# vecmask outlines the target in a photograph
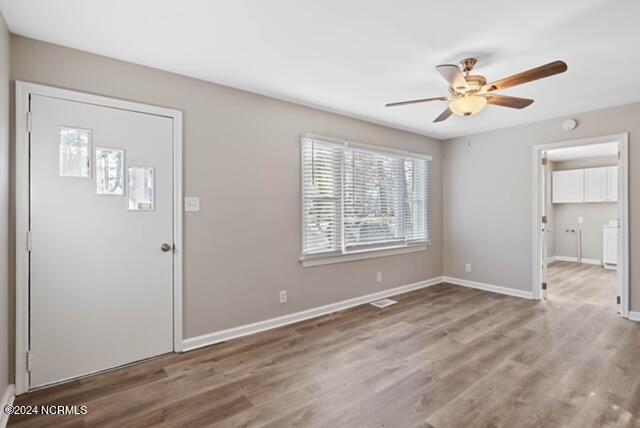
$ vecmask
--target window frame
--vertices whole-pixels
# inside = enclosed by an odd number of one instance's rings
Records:
[[[431,190],[431,172],[433,157],[427,154],[405,151],[382,146],[361,143],[314,134],[305,133],[300,140],[300,226],[300,255],[299,260],[304,267],[308,267],[366,259],[423,251],[427,250],[431,244],[431,216],[430,203],[432,199]],[[309,254],[304,254],[305,219],[304,178],[304,143],[310,140],[314,140],[320,143],[326,143],[343,145],[345,149],[350,148],[367,151],[377,154],[397,157],[422,159],[427,161],[424,205],[425,229],[426,239],[400,242],[396,241],[386,246],[373,246],[363,245],[364,248],[349,251],[333,250]],[[343,177],[342,184],[343,188],[341,193],[342,201],[342,208],[344,212],[344,168],[342,172]],[[342,223],[339,227],[344,228],[344,216],[340,216]]]

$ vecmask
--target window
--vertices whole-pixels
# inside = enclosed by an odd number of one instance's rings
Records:
[[[374,149],[349,143],[336,143],[303,137],[302,146],[302,175],[303,255],[341,255],[375,250],[406,247],[416,244],[424,244],[429,240],[428,221],[428,180],[430,161],[428,156],[381,149]]]

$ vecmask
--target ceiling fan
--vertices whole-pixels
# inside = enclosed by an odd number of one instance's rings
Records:
[[[435,101],[448,101],[449,105],[433,122],[440,122],[446,120],[453,114],[464,116],[469,116],[479,113],[489,104],[511,108],[522,109],[533,103],[533,99],[521,98],[495,94],[495,92],[515,86],[565,72],[568,65],[563,61],[555,61],[487,84],[486,78],[481,75],[474,75],[470,74],[477,61],[475,58],[466,58],[457,65],[452,64],[438,65],[436,69],[449,84],[450,95],[446,96],[389,103],[385,107],[393,107],[403,105]]]

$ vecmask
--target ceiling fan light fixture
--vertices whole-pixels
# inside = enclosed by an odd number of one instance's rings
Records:
[[[487,99],[484,97],[476,95],[471,95],[467,96],[463,96],[453,101],[449,104],[449,107],[454,114],[461,116],[469,116],[477,114],[485,108],[487,104]]]
[[[552,76],[565,72],[568,68],[564,61],[559,60],[500,79],[487,84],[487,80],[484,76],[471,73],[476,63],[476,59],[472,58],[463,59],[460,64],[443,64],[436,66],[436,70],[449,85],[449,96],[435,97],[388,103],[385,107],[393,107],[435,101],[448,101],[448,106],[433,122],[438,123],[446,120],[454,114],[461,116],[470,116],[479,113],[489,104],[496,106],[514,109],[523,109],[534,103],[532,99],[501,95],[496,93],[505,89]]]

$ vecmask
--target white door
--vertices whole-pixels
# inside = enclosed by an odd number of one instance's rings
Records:
[[[609,201],[618,202],[618,166],[612,166],[606,168],[607,172],[607,200]]]
[[[585,169],[585,179],[584,177],[585,185],[585,202],[602,202],[607,200],[607,168],[603,167],[601,168],[591,168]]]
[[[540,237],[541,235],[541,279],[542,297],[546,299],[548,290],[548,248],[550,236],[549,219],[549,210],[551,207],[551,199],[550,194],[551,186],[548,179],[550,176],[547,164],[547,152],[542,152],[541,179],[542,216],[540,224],[541,232]]]
[[[32,95],[31,100],[32,124],[30,139],[30,219],[31,241],[30,264],[30,348],[31,356],[30,387],[38,387],[173,351],[173,293],[172,160],[173,122],[170,118],[54,98]]]

